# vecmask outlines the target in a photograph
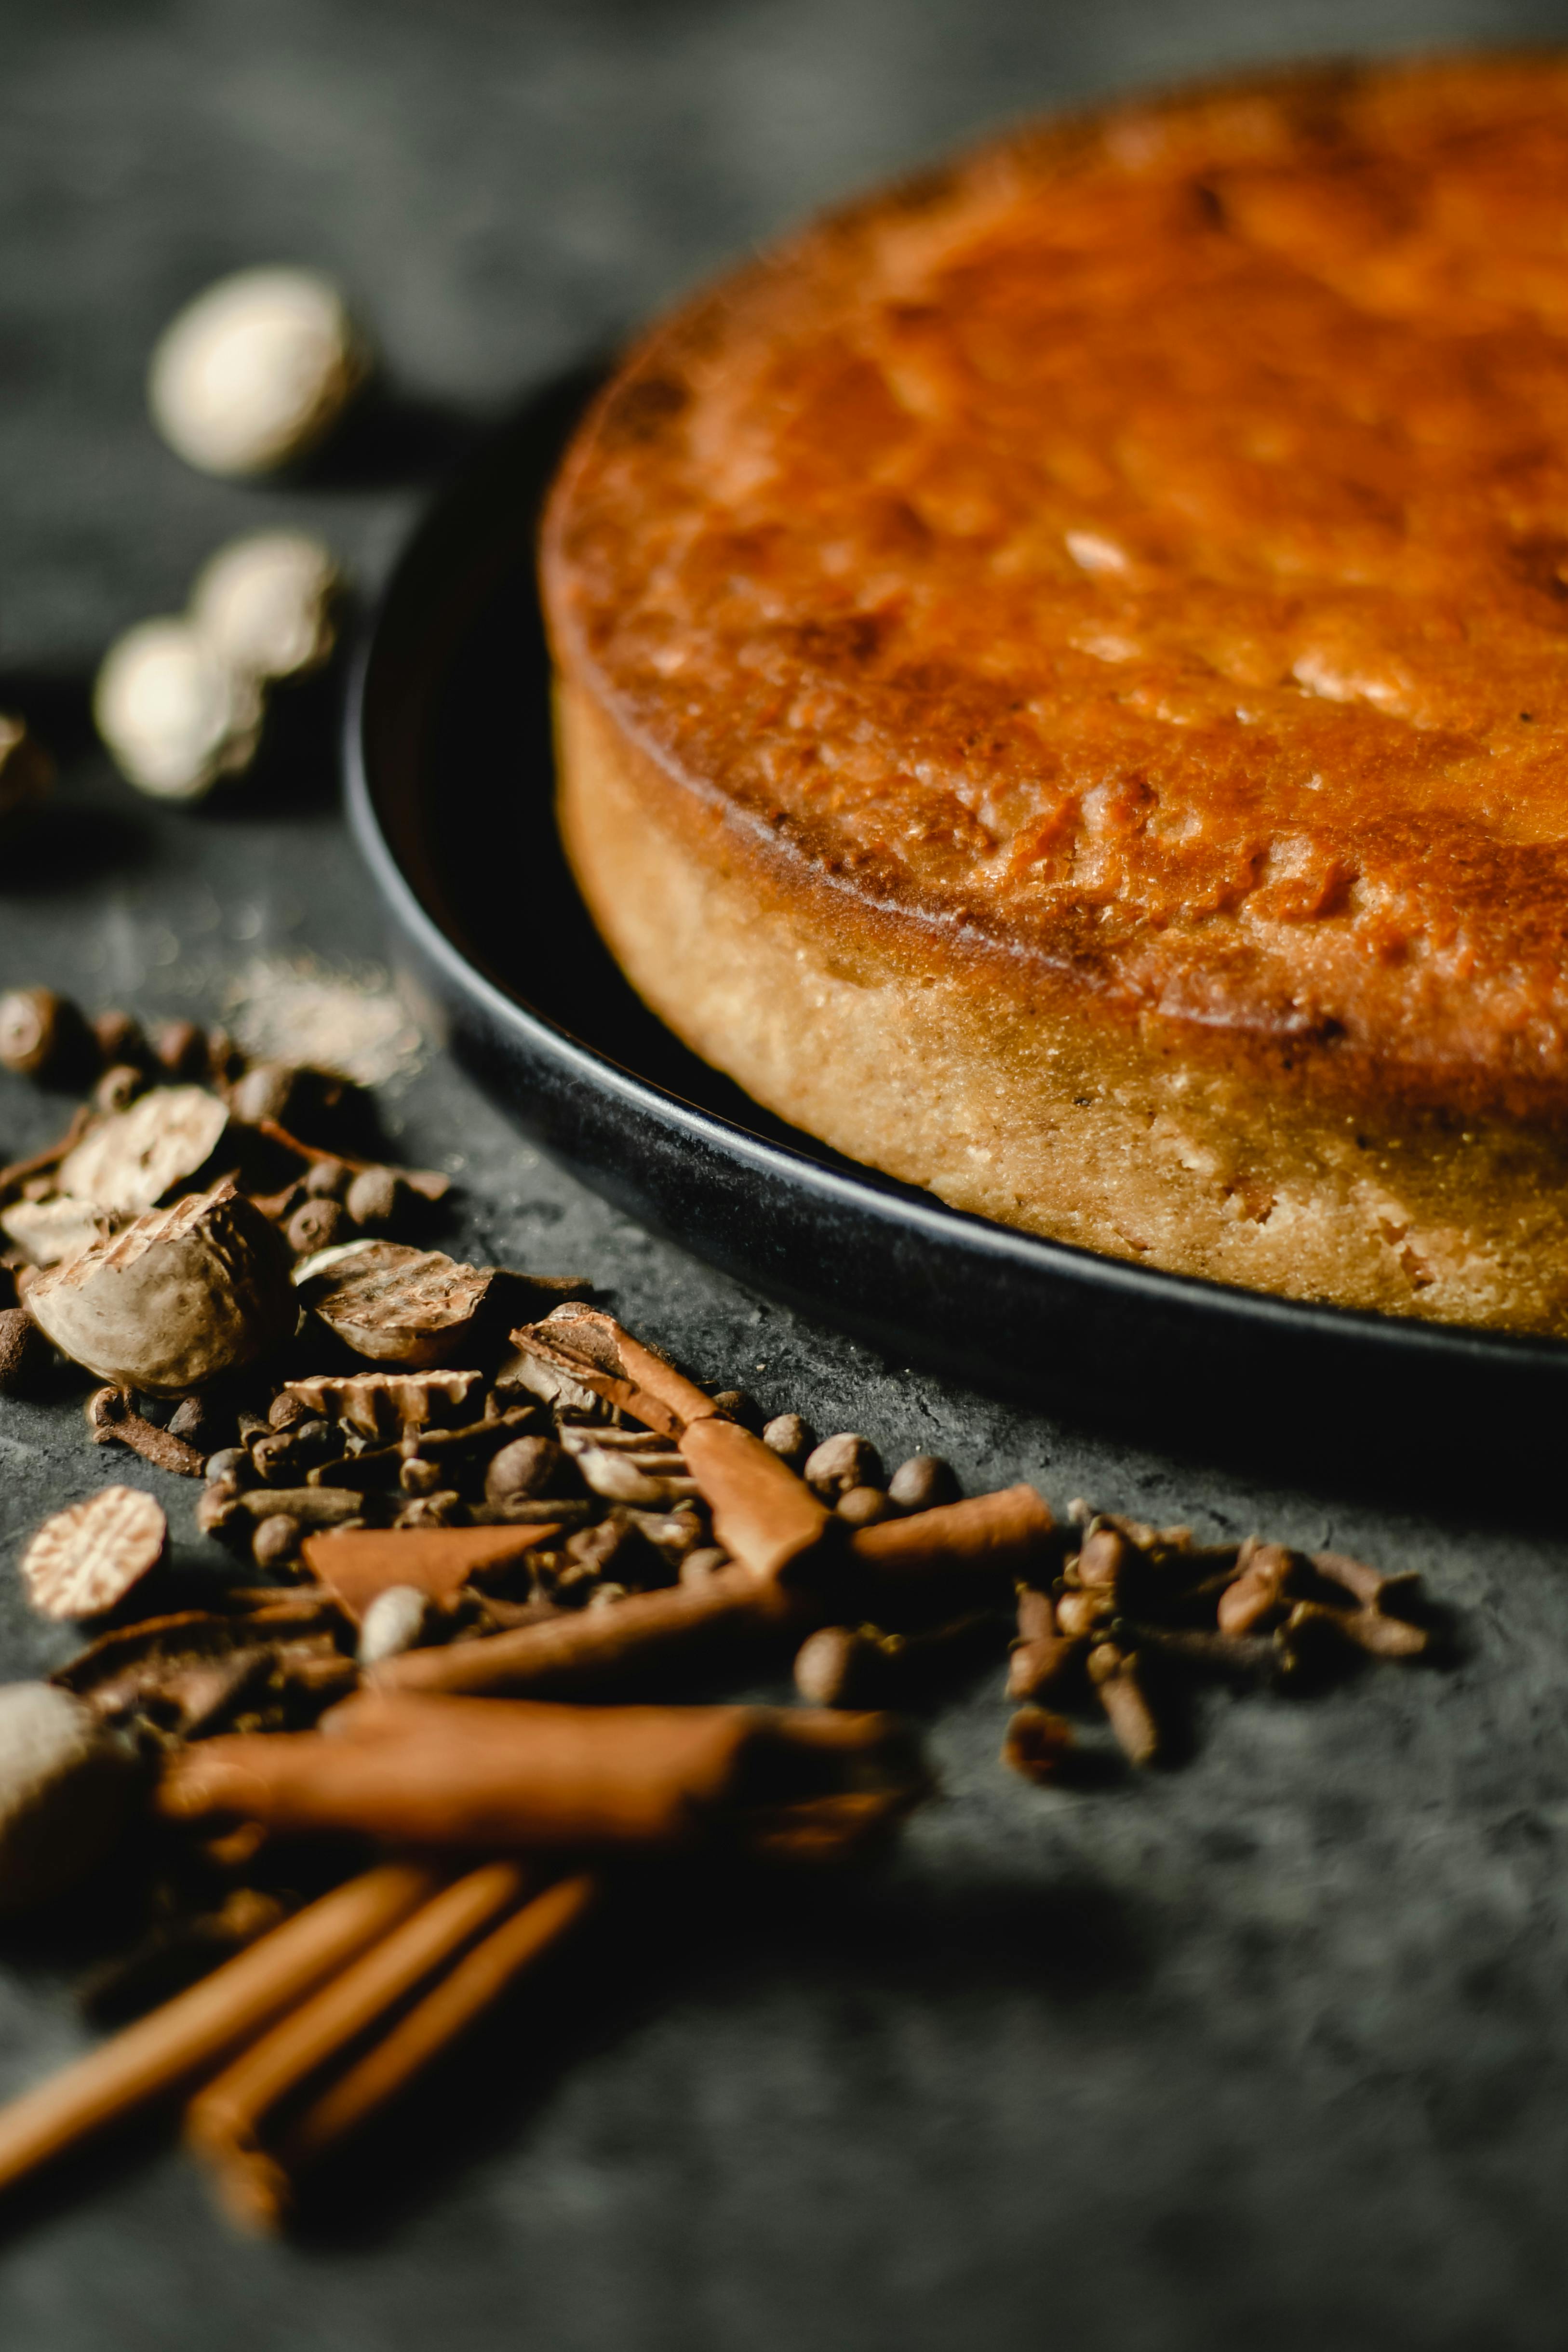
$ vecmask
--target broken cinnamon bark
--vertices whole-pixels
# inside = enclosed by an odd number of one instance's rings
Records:
[[[416,1529],[342,1530],[308,1538],[302,1548],[306,1566],[335,1593],[356,1621],[379,1593],[395,1586],[410,1586],[436,1600],[450,1600],[473,1575],[517,1559],[551,1540],[558,1526],[545,1523],[520,1528],[491,1527]]]
[[[890,1717],[727,1706],[603,1708],[374,1693],[335,1710],[325,1733],[217,1739],[170,1759],[159,1789],[158,1809],[172,1821],[236,1814],[281,1831],[353,1831],[417,1846],[521,1852],[679,1849],[710,1843],[773,1854],[847,1851],[895,1821],[922,1794],[927,1781],[908,1733]]]
[[[510,1339],[523,1360],[531,1360],[542,1376],[538,1391],[549,1402],[574,1402],[572,1392],[629,1413],[662,1435],[677,1439],[689,1424],[716,1415],[719,1410],[711,1397],[679,1372],[674,1366],[602,1311],[568,1304],[553,1310],[543,1321],[513,1330]]]

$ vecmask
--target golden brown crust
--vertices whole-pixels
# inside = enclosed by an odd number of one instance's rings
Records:
[[[1310,73],[1130,105],[1018,137],[807,231],[657,329],[617,375],[576,440],[546,520],[543,581],[559,671],[614,736],[647,819],[842,963],[869,961],[914,992],[959,983],[1001,1031],[1030,1023],[1136,1093],[1175,1066],[1201,1089],[1259,1089],[1300,1148],[1371,1115],[1379,1150],[1447,1151],[1448,1223],[1477,1233],[1474,1179],[1501,1153],[1554,1197],[1568,1097],[1568,62],[1534,58]],[[672,982],[660,1009],[748,1085],[754,1081]],[[1058,1169],[1053,1193],[985,1212],[1060,1232],[1074,1194]],[[1521,1305],[1416,1302],[1414,1310],[1552,1325],[1558,1309]],[[1403,1303],[1332,1270],[1310,1281],[1238,1271],[1272,1287]],[[763,1097],[840,1143],[843,1120],[804,1117],[801,1074]],[[1215,1254],[1172,1234],[1146,1254],[1216,1271]]]
[[[660,772],[579,688],[559,693],[563,831],[574,871],[610,946],[642,996],[700,1054],[732,1075],[759,1100],[839,1149],[974,1213],[1124,1258],[1294,1297],[1505,1329],[1568,1331],[1568,1223],[1560,1143],[1513,1124],[1387,1106],[1333,1107],[1289,1082],[1289,1048],[1264,1043],[1204,1060],[1184,1050],[1165,1023],[1086,1017],[1070,981],[1016,996],[984,959],[911,960],[897,929],[854,919],[822,926],[810,899],[746,855],[718,811],[695,826]]]

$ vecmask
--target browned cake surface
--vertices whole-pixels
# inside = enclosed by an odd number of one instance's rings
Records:
[[[1095,1022],[1162,1055],[1262,1056],[1275,1082],[1331,1100],[1524,1124],[1552,1152],[1568,1097],[1568,64],[1535,58],[1319,74],[1139,104],[1019,137],[813,229],[687,309],[634,353],[581,436],[556,494],[546,538],[547,603],[563,673],[667,789],[675,829],[714,816],[780,906],[903,940],[906,957],[986,963],[1004,994],[1068,992]],[[1240,1271],[1276,1286],[1368,1297],[1367,1286]],[[1020,1221],[1070,1229],[1025,1203]]]

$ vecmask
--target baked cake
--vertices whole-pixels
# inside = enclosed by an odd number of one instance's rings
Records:
[[[603,935],[642,996],[696,1050],[799,1128],[966,1211],[1148,1264],[1298,1297],[1508,1329],[1568,1328],[1568,60],[1475,58],[1232,83],[1035,128],[809,228],[690,303],[637,347],[580,429],[547,512],[542,573],[557,674],[563,831]]]

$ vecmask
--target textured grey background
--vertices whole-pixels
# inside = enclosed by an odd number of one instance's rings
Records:
[[[936,1446],[974,1481],[1033,1475],[1058,1503],[1079,1490],[1157,1516],[1351,1546],[1425,1572],[1463,1632],[1456,1672],[1377,1675],[1315,1705],[1214,1698],[1189,1770],[1087,1796],[1036,1792],[995,1767],[1004,1714],[991,1680],[934,1727],[944,1790],[884,1879],[858,1895],[628,1924],[578,2007],[543,2002],[456,2081],[354,2227],[299,2248],[237,2245],[212,2217],[192,2172],[157,2139],[76,2172],[0,2235],[0,2343],[28,2352],[481,2347],[527,2341],[571,2352],[960,2346],[1522,2347],[1562,2344],[1568,2105],[1568,1734],[1562,1704],[1568,1600],[1561,1543],[1412,1507],[1289,1491],[1108,1444],[890,1366],[679,1259],[552,1171],[438,1060],[393,1106],[407,1155],[458,1169],[473,1246],[550,1269],[587,1267],[695,1367],[900,1449]],[[191,476],[153,439],[139,393],[149,342],[173,306],[223,268],[298,257],[343,274],[412,394],[482,416],[806,207],[1013,113],[1135,80],[1281,56],[1568,32],[1563,8],[1480,0],[1115,0],[1062,8],[1012,0],[818,0],[755,7],[654,0],[549,5],[5,0],[0,24],[0,697],[30,709],[68,755],[59,815],[32,858],[0,869],[0,984],[37,979],[150,1011],[210,1009],[255,952],[373,957],[377,918],[310,754],[277,805],[163,816],[113,781],[84,734],[83,687],[111,629],[181,602],[192,569],[223,534],[266,518],[318,522],[373,581],[418,496],[407,482],[247,493]],[[0,1406],[0,1567],[39,1515],[99,1482],[71,1404]],[[21,2086],[83,2043],[65,1967],[15,1940],[0,1958],[0,2090]],[[29,1618],[0,1585],[0,1672],[37,1671],[71,1646]],[[49,1132],[60,1106],[0,1084],[0,1157]]]

